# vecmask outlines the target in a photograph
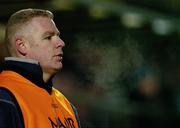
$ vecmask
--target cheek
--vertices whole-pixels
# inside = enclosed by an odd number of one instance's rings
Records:
[[[38,52],[39,58],[42,60],[40,61],[44,61],[48,62],[52,60],[52,55],[53,57],[52,50],[49,48],[51,47],[45,47],[38,51],[39,53]]]
[[[42,49],[41,49],[37,47],[32,47],[31,50],[28,55],[29,58],[34,59],[38,61],[41,61],[43,57],[43,53],[44,54]]]
[[[45,62],[51,61],[53,54],[54,49],[52,48],[53,47],[47,44],[45,45],[46,44],[42,45],[41,45],[37,43],[35,44],[31,47],[30,56],[32,59],[37,59],[35,60],[43,62],[47,61]],[[41,42],[44,43],[46,42]]]

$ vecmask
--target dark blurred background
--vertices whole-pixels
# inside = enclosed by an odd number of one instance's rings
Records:
[[[57,26],[61,32],[61,38],[65,41],[66,45],[64,49],[64,68],[55,76],[54,85],[58,89],[77,107],[81,121],[82,128],[180,128],[180,37],[180,0],[0,0],[0,66],[2,66],[3,58],[8,55],[4,47],[4,41],[3,41],[5,25],[10,15],[17,10],[25,8],[38,8],[49,9],[54,13]]]

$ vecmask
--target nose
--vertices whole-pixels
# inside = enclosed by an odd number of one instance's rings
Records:
[[[64,41],[59,37],[58,38],[57,42],[56,47],[62,47],[62,49],[65,45]]]

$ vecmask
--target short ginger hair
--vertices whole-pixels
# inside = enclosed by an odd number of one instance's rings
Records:
[[[51,19],[55,18],[54,17],[53,13],[48,10],[39,9],[35,9],[30,8],[26,9],[23,9],[18,11],[11,15],[6,26],[5,37],[5,43],[8,51],[10,55],[13,55],[14,49],[13,45],[12,45],[14,41],[13,39],[14,39],[15,34],[19,31],[23,30],[23,26],[24,26],[32,20],[33,18],[38,17],[47,17]]]

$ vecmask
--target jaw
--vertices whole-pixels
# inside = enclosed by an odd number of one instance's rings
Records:
[[[59,71],[62,69],[62,64],[60,61],[60,64],[55,66],[54,68],[42,68],[43,75],[43,79],[45,83],[46,82]]]

